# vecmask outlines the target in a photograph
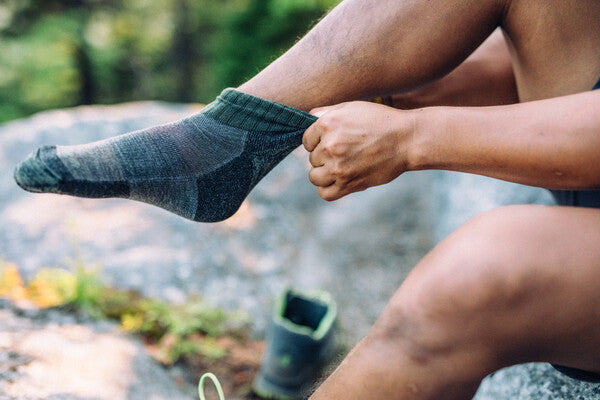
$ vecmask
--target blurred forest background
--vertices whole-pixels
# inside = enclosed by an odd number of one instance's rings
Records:
[[[223,88],[238,85],[253,75],[288,48],[312,26],[323,14],[341,0],[0,0],[0,122],[26,116],[41,110],[88,104],[107,104],[139,100],[160,100],[174,102],[210,102]]]

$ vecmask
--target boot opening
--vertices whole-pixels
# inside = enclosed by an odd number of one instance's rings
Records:
[[[309,300],[298,296],[293,293],[288,292],[286,296],[286,305],[283,313],[283,317],[298,325],[307,327],[314,331],[317,330],[320,324],[327,312],[327,308],[325,305],[311,299]]]

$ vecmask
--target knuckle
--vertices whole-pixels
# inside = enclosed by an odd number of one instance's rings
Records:
[[[332,110],[327,113],[319,118],[317,122],[321,130],[325,132],[329,132],[334,130],[340,123],[339,116],[338,118],[336,110]]]
[[[332,167],[331,172],[336,178],[340,178],[343,176],[344,172],[342,168],[340,168],[339,164],[336,164],[336,165]]]
[[[331,116],[331,112],[322,116],[318,119],[317,123],[321,129],[327,130],[327,129],[331,128],[332,122]]]
[[[346,147],[340,141],[337,135],[329,135],[323,142],[323,150],[328,154],[335,157],[339,157],[343,156],[346,152]]]
[[[303,145],[307,151],[312,152],[316,146],[317,142],[317,139],[314,138],[312,134],[310,135],[305,135],[303,138]]]
[[[337,180],[346,181],[350,179],[352,175],[349,169],[344,167],[344,165],[340,163],[336,163],[333,167],[331,173],[335,176]]]
[[[321,141],[322,151],[327,154],[331,154],[331,145],[332,147],[331,141],[327,138],[325,138]]]
[[[341,168],[339,172],[339,178],[345,181],[349,181],[353,176],[353,174],[346,168]]]

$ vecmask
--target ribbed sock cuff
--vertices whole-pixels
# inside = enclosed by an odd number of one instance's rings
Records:
[[[278,103],[266,100],[228,88],[219,95],[215,101],[205,107],[201,112],[206,116],[227,125],[248,131],[263,132],[275,131],[286,132],[306,129],[316,121],[316,117],[303,111]]]

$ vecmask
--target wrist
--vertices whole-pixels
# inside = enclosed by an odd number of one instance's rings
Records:
[[[431,169],[435,167],[436,163],[435,159],[437,152],[436,146],[439,144],[435,137],[437,133],[441,131],[441,126],[444,107],[428,107],[409,111],[412,124],[410,140],[407,144],[407,171],[413,171]]]

